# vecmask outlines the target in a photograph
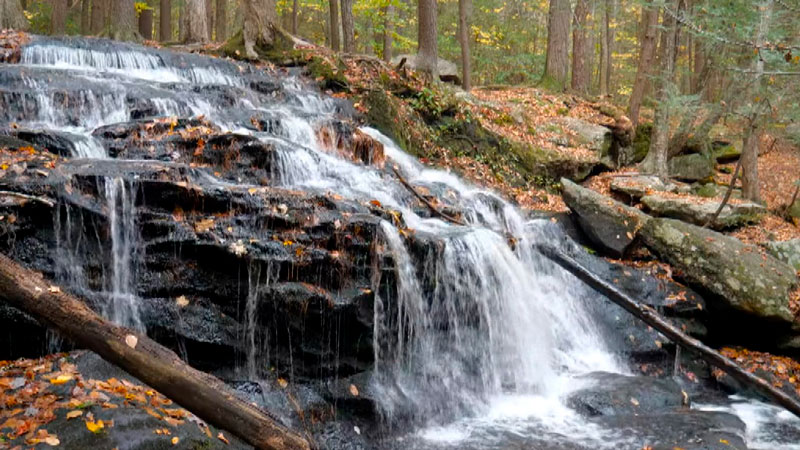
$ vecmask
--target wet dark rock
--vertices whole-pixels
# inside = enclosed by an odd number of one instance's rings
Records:
[[[575,381],[588,384],[588,386],[572,393],[567,400],[568,405],[580,413],[589,417],[604,416],[651,414],[677,410],[688,405],[688,400],[677,383],[670,379],[660,379],[642,376],[628,376],[617,374],[599,372],[586,375]]]

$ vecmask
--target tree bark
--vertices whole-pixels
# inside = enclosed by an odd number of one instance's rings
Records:
[[[82,0],[81,5],[81,16],[80,29],[81,34],[85,35],[90,33],[90,12],[91,0]]]
[[[215,21],[216,31],[216,40],[219,42],[225,42],[228,38],[227,24],[228,20],[228,0],[216,0],[216,17]]]
[[[567,85],[569,69],[569,43],[571,8],[569,0],[550,0],[548,16],[548,31],[547,48],[544,81],[548,84],[552,84],[556,89],[561,90]]]
[[[390,1],[384,9],[384,22],[383,45],[383,61],[390,62],[393,56],[393,48],[394,20],[395,7]]]
[[[437,39],[438,35],[437,26],[437,4],[436,0],[418,0],[418,43],[417,66],[418,70],[430,75],[432,80],[438,80],[439,76],[438,69],[438,46]]]
[[[332,50],[337,51],[341,51],[340,34],[339,9],[339,0],[329,0],[329,11],[330,45]]]
[[[799,417],[800,417],[800,403],[782,391],[774,387],[767,381],[743,369],[733,361],[699,341],[686,334],[677,327],[659,315],[653,308],[641,304],[609,283],[599,278],[572,258],[553,248],[539,245],[538,250],[545,256],[609,299],[671,340],[677,345],[690,350],[707,362],[723,371],[746,386],[751,387],[768,399]]]
[[[268,48],[274,44],[277,32],[277,14],[275,0],[242,0],[244,19],[244,30],[245,52],[248,57],[254,59],[258,57],[256,47]]]
[[[66,24],[68,5],[68,0],[52,0],[52,5],[50,29],[50,33],[53,35],[62,35],[66,34]]]
[[[148,40],[152,40],[153,36],[153,22],[154,10],[150,9],[145,9],[140,13],[139,18],[139,33],[143,39]]]
[[[669,87],[673,83],[675,72],[675,60],[679,35],[679,23],[667,14],[664,23],[664,35],[661,59],[661,76],[657,96],[658,104],[656,111],[649,151],[647,156],[642,163],[642,172],[655,174],[664,180],[669,179],[668,160],[668,152],[669,148],[671,112],[668,103]],[[674,0],[670,6],[679,15],[685,0]]]
[[[573,21],[573,41],[572,64],[572,73],[571,86],[573,90],[584,95],[588,93],[591,80],[591,66],[589,52],[590,6],[588,0],[577,0]]]
[[[187,44],[208,43],[208,30],[206,6],[206,0],[187,0],[184,16],[183,27],[182,31],[183,35],[182,41]]]
[[[298,0],[293,0],[292,14],[291,19],[291,30],[292,34],[296,35],[297,34],[298,24],[298,8],[299,10]]]
[[[353,0],[341,0],[341,16],[343,40],[343,51],[346,53],[355,53],[355,29],[353,13]]]
[[[27,313],[71,340],[79,346],[92,350],[106,360],[118,366],[206,421],[232,433],[259,449],[310,449],[306,440],[277,422],[265,412],[241,399],[219,379],[188,366],[176,354],[140,333],[111,323],[101,317],[76,298],[49,284],[41,274],[26,269],[4,255],[0,255],[0,298]]]
[[[171,0],[160,0],[160,5],[159,16],[160,26],[159,37],[161,42],[168,42],[173,39],[172,24],[172,5]]]
[[[641,24],[643,28],[638,67],[629,105],[629,117],[635,130],[639,121],[639,113],[649,79],[652,73],[652,69],[655,59],[656,41],[658,33],[658,25],[659,13],[658,9],[651,6],[645,5],[642,10],[642,17]]]
[[[100,35],[106,33],[108,26],[109,5],[108,1],[98,0],[93,0],[91,15],[91,33],[94,35]]]
[[[0,29],[13,29],[24,30],[28,29],[29,24],[23,13],[23,10],[18,0],[0,0]]]
[[[462,86],[465,91],[469,92],[472,88],[471,75],[470,47],[469,38],[469,27],[472,5],[471,0],[459,0],[459,39],[461,50],[462,74]]]
[[[110,37],[116,40],[131,41],[140,41],[142,37],[138,34],[136,20],[135,4],[134,0],[113,0],[111,14],[110,13],[111,24]]]
[[[613,66],[613,57],[615,37],[615,31],[612,25],[615,19],[617,4],[615,0],[605,0],[604,10],[604,17],[602,27],[601,58],[602,58],[600,70],[600,92],[602,96],[607,96],[613,92],[611,85]]]
[[[215,13],[214,4],[213,0],[206,0],[205,3],[206,21],[207,35],[208,41],[213,42],[214,40],[213,34],[214,28],[214,23]]]

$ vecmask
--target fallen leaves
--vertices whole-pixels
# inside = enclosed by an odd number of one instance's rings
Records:
[[[85,423],[86,428],[91,432],[97,434],[101,433],[105,427],[103,420],[94,421],[90,420],[86,420]]]
[[[135,335],[129,334],[125,336],[125,342],[127,346],[133,349],[135,349],[137,345],[138,341],[138,339]]]
[[[219,432],[217,436],[218,439],[226,444],[230,444],[230,443],[227,438],[226,438],[222,432]]]

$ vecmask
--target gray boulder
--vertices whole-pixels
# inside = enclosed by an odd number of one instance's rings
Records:
[[[764,244],[765,247],[772,256],[792,266],[796,270],[800,271],[800,239],[796,239],[792,240],[779,242],[775,241]]]
[[[680,386],[673,379],[661,379],[644,376],[628,376],[619,374],[600,372],[596,372],[580,377],[589,383],[589,385],[570,394],[567,400],[568,405],[583,415],[591,417],[598,416],[628,415],[669,411],[680,409],[688,399],[688,395],[685,399]]]
[[[710,305],[723,309],[743,312],[758,318],[791,324],[794,318],[788,306],[789,294],[798,282],[794,268],[770,256],[762,254],[757,247],[745,244],[735,238],[674,219],[651,219],[645,223],[640,232],[643,242],[663,260],[682,273],[689,283],[711,294],[707,299]]]
[[[678,179],[688,181],[699,181],[708,179],[713,175],[714,165],[713,160],[701,154],[692,154],[674,157],[669,162],[669,171],[671,176]]]
[[[460,76],[458,68],[456,64],[447,60],[439,58],[438,63],[438,68],[439,76],[443,81],[454,82],[460,85]],[[419,66],[416,54],[403,54],[397,56],[392,59],[391,64],[396,67],[404,59],[406,60],[404,67],[417,71]]]
[[[613,133],[609,128],[591,123],[581,119],[570,117],[560,117],[555,121],[560,125],[575,135],[579,144],[586,146],[597,153],[600,159],[609,158],[607,162],[611,162],[609,153],[613,143]]]
[[[641,201],[655,216],[672,218],[677,219],[697,225],[703,226],[714,217],[721,200],[700,200],[696,198],[669,196],[662,196],[654,194],[642,197]],[[759,222],[767,210],[761,205],[748,202],[742,203],[728,203],[710,226],[716,230],[728,229]]]
[[[610,187],[612,191],[624,194],[634,199],[638,199],[653,191],[664,192],[674,192],[678,187],[671,183],[664,183],[660,178],[655,176],[639,175],[640,176],[622,177],[617,177],[611,183]]]
[[[648,219],[647,215],[635,208],[629,207],[594,191],[582,187],[566,179],[561,179],[563,189],[562,196],[567,205],[574,213],[581,228],[593,243],[614,256],[622,256],[631,248],[637,236],[638,231]]]

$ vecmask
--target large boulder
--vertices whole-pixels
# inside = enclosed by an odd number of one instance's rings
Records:
[[[789,264],[796,270],[800,271],[800,239],[795,239],[793,240],[777,242],[779,241],[768,242],[764,244],[765,247],[771,255],[784,262]]]
[[[672,192],[678,189],[675,184],[663,182],[658,176],[639,175],[638,176],[622,177],[617,177],[612,180],[610,188],[613,192],[623,194],[633,199],[638,199],[654,191],[661,192]]]
[[[597,192],[582,187],[566,179],[562,179],[561,183],[563,187],[562,196],[567,205],[574,213],[580,226],[592,242],[596,244],[603,250],[615,256],[622,256],[632,247],[639,231],[649,217],[637,209],[622,204]]]
[[[442,81],[460,84],[460,79],[458,67],[455,63],[440,58],[438,61],[438,68],[439,76]],[[391,64],[396,67],[405,59],[404,67],[417,71],[419,66],[418,59],[418,55],[414,54],[403,54],[397,56],[392,59]]]
[[[642,197],[641,202],[650,210],[653,215],[677,219],[697,225],[703,226],[713,218],[719,206],[719,199],[700,199],[691,197],[671,196],[653,194]],[[714,221],[709,225],[716,230],[720,230],[734,228],[759,221],[766,212],[766,208],[756,203],[746,202],[732,203],[728,202]]]
[[[711,303],[715,299],[717,308],[742,312],[761,319],[789,324],[794,320],[788,305],[789,293],[796,286],[797,278],[793,268],[771,256],[762,254],[757,247],[745,244],[737,239],[703,228],[673,219],[651,219],[645,223],[639,233],[646,245],[674,268],[681,272],[690,283],[711,294],[707,299]]]
[[[674,157],[669,162],[669,172],[672,177],[682,180],[689,181],[700,181],[708,179],[713,175],[714,165],[714,161],[706,156],[701,154],[691,154]]]
[[[608,128],[603,126],[594,124],[581,119],[570,117],[561,117],[555,121],[567,130],[575,135],[579,144],[587,147],[591,150],[596,152],[601,161],[613,165],[609,155],[614,139],[612,131]],[[605,161],[601,160],[608,159]]]
[[[570,394],[567,400],[568,405],[583,415],[591,417],[598,416],[627,415],[673,411],[688,405],[688,396],[684,397],[681,387],[672,379],[661,379],[643,376],[630,376],[612,373],[596,372],[580,377],[588,385]]]

